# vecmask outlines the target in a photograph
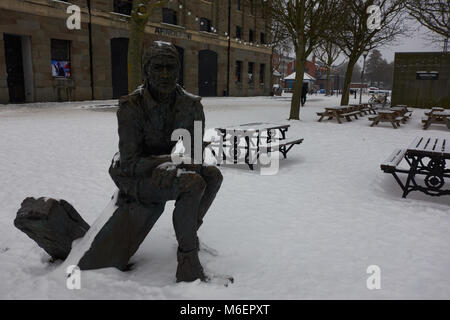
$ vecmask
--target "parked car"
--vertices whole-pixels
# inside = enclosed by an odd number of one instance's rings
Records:
[[[374,87],[369,87],[369,94],[376,93],[378,93],[379,89],[380,88]]]

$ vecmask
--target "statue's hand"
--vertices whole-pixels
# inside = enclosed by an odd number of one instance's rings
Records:
[[[201,164],[185,164],[183,163],[178,166],[178,167],[187,171],[194,172],[200,174],[201,174],[202,166]]]
[[[164,163],[153,170],[153,172],[151,178],[152,183],[157,186],[164,189],[166,188],[170,188],[172,185],[175,178],[177,174],[177,168],[174,164],[170,163]]]

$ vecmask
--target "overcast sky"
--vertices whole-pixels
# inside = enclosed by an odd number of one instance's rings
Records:
[[[419,52],[442,51],[443,43],[438,46],[431,44],[429,40],[426,39],[427,29],[423,27],[417,22],[409,22],[411,29],[411,35],[402,37],[395,41],[392,45],[378,48],[383,56],[383,58],[390,62],[394,61],[395,52]],[[362,57],[359,62],[362,66]]]

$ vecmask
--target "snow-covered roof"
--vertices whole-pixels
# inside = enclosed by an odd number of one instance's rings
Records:
[[[302,80],[310,80],[312,81],[317,80],[311,76],[307,73],[305,71],[304,75],[304,79]],[[284,80],[295,80],[296,74],[296,72],[293,73],[286,77],[285,78]]]

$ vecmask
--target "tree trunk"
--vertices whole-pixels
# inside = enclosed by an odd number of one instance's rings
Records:
[[[349,101],[349,93],[350,85],[352,78],[353,71],[357,61],[357,59],[351,58],[350,58],[346,72],[341,100],[341,106],[344,105],[348,105]]]
[[[270,64],[269,68],[270,74],[269,78],[270,92],[269,94],[270,96],[273,91],[273,84],[274,86],[273,80],[274,76],[273,75],[273,64],[274,48],[272,47],[271,55],[270,60]]]
[[[327,67],[326,76],[326,96],[329,96],[330,94],[330,67]]]
[[[303,82],[306,59],[304,56],[304,49],[302,48],[296,51],[296,76],[294,85],[293,90],[293,94],[291,102],[291,107],[289,120],[299,120],[300,107]]]

